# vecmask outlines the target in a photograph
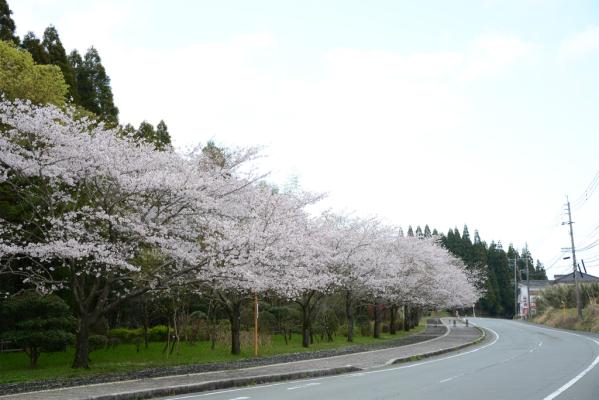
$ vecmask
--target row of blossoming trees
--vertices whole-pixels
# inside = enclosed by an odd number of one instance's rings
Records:
[[[431,239],[401,237],[398,230],[376,219],[364,219],[327,212],[315,217],[305,209],[320,197],[297,189],[280,191],[253,175],[249,166],[256,153],[252,150],[220,151],[214,147],[183,155],[172,150],[157,151],[152,145],[135,141],[92,120],[77,117],[72,110],[35,106],[25,102],[0,101],[0,183],[20,206],[19,218],[0,220],[0,273],[17,275],[40,292],[68,290],[78,322],[74,367],[88,367],[90,328],[103,316],[135,297],[179,287],[190,288],[218,300],[230,319],[232,353],[240,353],[240,320],[242,307],[254,294],[276,296],[298,303],[301,310],[303,344],[307,347],[316,304],[329,292],[341,293],[345,302],[349,341],[353,341],[354,309],[358,299],[369,298],[375,305],[385,303],[395,314],[400,306],[425,307],[456,307],[472,305],[480,295],[476,279],[468,273],[462,263]]]

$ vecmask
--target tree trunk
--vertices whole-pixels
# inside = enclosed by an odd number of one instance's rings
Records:
[[[396,324],[397,314],[397,305],[393,304],[390,308],[390,317],[389,332],[391,335],[395,335],[396,333],[397,328]]]
[[[73,363],[71,368],[82,368],[89,369],[89,331],[92,321],[86,316],[80,317],[78,329],[76,339],[76,351]]]
[[[171,337],[170,326],[170,317],[168,318],[167,327],[167,340],[165,346],[162,351],[163,354],[167,354],[166,355],[168,359],[168,350],[170,346]]]
[[[408,331],[410,330],[409,317],[409,307],[408,305],[404,305],[403,308],[403,325],[404,331]]]
[[[374,320],[373,337],[377,339],[379,339],[381,335],[381,315],[380,304],[378,300],[375,300],[374,305],[373,314],[374,312]]]
[[[147,301],[146,296],[143,296],[142,300],[143,314],[143,330],[144,346],[147,350],[149,346],[148,342],[149,342],[148,334],[149,322],[149,317],[147,308]]]
[[[420,318],[420,309],[417,307],[412,307],[411,310],[410,320],[411,324],[411,328],[416,328],[414,327],[418,326]]]
[[[353,342],[354,336],[354,320],[353,299],[350,291],[346,291],[346,299],[345,303],[346,307],[347,331],[347,342]]]
[[[309,304],[307,305],[302,305],[301,310],[302,308],[302,347],[308,348],[310,344],[310,339],[311,328],[310,319]]]
[[[37,361],[39,357],[39,351],[37,347],[36,346],[32,346],[30,347],[25,347],[25,349],[24,349],[30,360],[30,368],[36,368],[37,366]]]
[[[241,301],[232,302],[230,309],[229,316],[231,328],[231,353],[238,356],[241,352],[240,345],[240,337],[241,323],[240,319],[241,307]]]

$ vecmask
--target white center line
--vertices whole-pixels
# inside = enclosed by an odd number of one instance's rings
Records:
[[[294,390],[308,387],[318,385],[320,385],[320,383],[316,382],[313,382],[305,384],[296,386],[295,386],[287,388],[287,390]]]
[[[444,379],[438,382],[442,383],[445,383],[453,380],[462,376],[464,376],[464,373],[461,374]]]

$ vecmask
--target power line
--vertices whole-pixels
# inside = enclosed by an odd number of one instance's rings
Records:
[[[572,207],[577,209],[583,206],[592,196],[599,185],[599,170],[585,190],[578,199],[574,201]]]
[[[588,251],[588,250],[592,249],[597,246],[599,246],[599,239],[598,239],[593,242],[581,248],[576,249],[580,252]]]

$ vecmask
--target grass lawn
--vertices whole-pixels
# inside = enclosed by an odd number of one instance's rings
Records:
[[[165,344],[157,341],[149,344],[148,350],[142,346],[138,354],[134,344],[122,344],[113,349],[101,349],[90,354],[91,361],[89,370],[71,369],[70,365],[74,355],[74,348],[69,348],[66,352],[50,353],[43,353],[38,360],[38,367],[34,369],[29,368],[29,361],[26,353],[0,353],[0,384],[34,380],[76,377],[113,372],[121,372],[156,367],[176,365],[209,363],[244,359],[253,357],[253,347],[242,347],[242,354],[238,356],[231,355],[229,345],[217,344],[215,349],[211,351],[209,342],[199,342],[194,345],[181,342],[179,355],[174,353],[168,357],[161,352]],[[320,341],[315,337],[316,342],[310,348],[306,349],[301,346],[301,335],[295,333],[287,346],[281,335],[273,335],[271,344],[260,349],[260,356],[269,356],[279,354],[345,347],[349,345],[344,336],[336,336],[333,342]],[[423,331],[426,325],[426,318],[423,318],[419,326],[408,333],[401,331],[395,335],[383,334],[381,339],[374,339],[370,337],[358,336],[354,337],[354,344],[370,344],[414,334]]]

